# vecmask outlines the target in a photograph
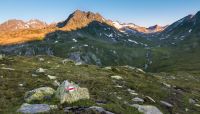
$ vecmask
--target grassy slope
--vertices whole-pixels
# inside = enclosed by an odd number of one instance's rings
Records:
[[[166,114],[171,112],[176,113],[186,114],[185,109],[187,107],[191,113],[197,114],[200,110],[196,107],[188,103],[188,98],[200,99],[199,92],[200,87],[198,83],[200,79],[186,73],[182,73],[185,75],[175,74],[154,74],[144,73],[124,67],[114,67],[110,70],[106,70],[102,68],[95,66],[89,65],[75,66],[73,62],[69,62],[66,64],[62,64],[62,59],[55,57],[42,57],[45,58],[45,62],[40,62],[38,57],[10,57],[0,61],[0,68],[5,67],[14,68],[14,71],[0,70],[0,76],[4,76],[0,78],[0,104],[5,104],[0,106],[0,113],[11,113],[15,112],[18,107],[24,102],[23,97],[25,92],[39,87],[48,86],[52,87],[56,89],[52,84],[53,81],[49,80],[45,74],[57,76],[59,81],[61,82],[66,79],[78,83],[82,87],[87,87],[89,90],[92,98],[88,101],[81,101],[71,105],[78,105],[82,106],[89,105],[96,105],[95,101],[99,100],[108,102],[106,104],[101,106],[106,108],[106,109],[116,113],[127,114],[137,114],[136,109],[130,107],[123,102],[132,103],[131,99],[135,97],[129,94],[127,90],[129,88],[134,90],[139,93],[139,97],[143,98],[148,95],[152,97],[157,103],[152,103],[147,101],[143,104],[151,104],[156,106],[160,109]],[[30,76],[40,67],[44,68],[49,70],[44,74],[39,74],[38,78]],[[174,104],[174,108],[169,110],[163,106],[159,103],[160,99]],[[168,88],[163,85],[162,82],[165,82],[178,87],[182,89],[183,93],[179,94],[174,88]],[[113,75],[121,75],[124,79],[119,81],[115,81],[109,77]],[[50,101],[45,101],[46,103],[53,104],[57,104],[59,101],[54,100]],[[123,86],[123,88],[117,88],[115,87],[117,84]],[[176,77],[176,80],[169,79],[172,75]],[[63,113],[62,109],[54,112],[55,113]],[[24,84],[24,88],[19,86],[20,82]],[[123,99],[120,100],[116,97],[120,97]],[[181,84],[186,82],[187,78],[187,84]]]

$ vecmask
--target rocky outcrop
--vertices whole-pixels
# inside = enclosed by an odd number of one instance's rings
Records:
[[[77,10],[69,16],[67,20],[64,21],[57,24],[57,27],[62,28],[65,30],[71,31],[69,30],[75,30],[85,27],[89,24],[94,21],[97,21],[102,23],[106,23],[110,25],[111,25],[111,21],[110,23],[109,21],[104,19],[99,13],[87,12],[82,11],[78,10]]]
[[[29,91],[25,93],[25,98],[24,96],[25,101],[29,103],[29,102],[36,101],[44,100],[50,98],[51,98],[51,97],[55,92],[55,90],[49,87],[42,87],[40,88],[39,88]]]

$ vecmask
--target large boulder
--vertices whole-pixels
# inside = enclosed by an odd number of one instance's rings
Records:
[[[42,113],[46,113],[50,112],[51,109],[49,105],[45,104],[29,104],[25,103],[20,107],[21,108],[17,110],[17,112],[25,114],[31,114]]]
[[[139,112],[146,114],[163,114],[157,107],[149,105],[141,105],[135,104],[130,106],[137,108]]]
[[[60,101],[61,104],[66,103],[72,103],[82,99],[88,99],[90,98],[88,89],[86,88],[81,88],[77,85],[72,82],[71,83],[66,80],[66,81],[63,82],[58,88],[56,92],[56,96]]]
[[[44,100],[48,98],[52,98],[51,97],[55,92],[56,91],[52,88],[48,87],[43,87],[39,88],[29,91],[25,93],[25,98],[24,96],[25,101],[29,103],[29,102],[36,101]]]

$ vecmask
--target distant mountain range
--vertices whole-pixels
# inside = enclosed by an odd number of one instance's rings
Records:
[[[36,19],[35,20],[31,20],[27,22],[21,21],[23,20],[19,20],[13,19],[14,20],[9,20],[1,24],[0,25],[0,31],[13,31],[23,29],[40,29],[44,28],[48,26],[46,23]]]
[[[98,13],[88,12],[77,10],[70,15],[65,21],[49,25],[44,22],[37,20],[33,20],[26,22],[19,20],[10,20],[0,25],[0,46],[0,53],[4,53],[10,55],[28,55],[26,56],[44,54],[57,56],[72,59],[78,62],[101,65],[130,65],[140,67],[148,70],[148,69],[153,71],[166,70],[170,67],[177,69],[182,69],[182,66],[190,65],[194,62],[200,63],[199,59],[195,58],[200,55],[197,50],[200,49],[200,12],[194,15],[190,15],[183,18],[170,25],[162,27],[158,25],[146,28],[130,23],[126,24],[106,19]],[[193,62],[185,60],[189,59],[193,58]],[[200,64],[196,64],[197,68]],[[175,62],[177,66],[174,67]]]

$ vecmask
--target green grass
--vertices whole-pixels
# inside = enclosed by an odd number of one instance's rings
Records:
[[[161,100],[167,101],[175,105],[172,111],[173,113],[177,113],[186,114],[185,109],[186,107],[190,109],[195,114],[200,110],[196,107],[190,104],[186,101],[189,97],[199,99],[199,86],[198,82],[200,79],[195,75],[188,73],[183,72],[182,74],[169,74],[165,75],[161,73],[155,74],[147,73],[143,73],[137,70],[132,69],[125,67],[114,67],[110,70],[105,69],[97,66],[91,65],[86,65],[76,66],[73,62],[69,62],[65,64],[62,63],[62,59],[57,57],[41,56],[41,57],[45,59],[43,62],[39,61],[40,56],[34,57],[13,57],[6,57],[6,59],[0,61],[0,68],[5,67],[16,69],[14,71],[0,70],[0,76],[4,76],[0,80],[0,104],[5,104],[0,106],[0,113],[13,113],[25,102],[23,99],[25,92],[39,87],[48,86],[57,89],[52,85],[53,81],[47,78],[46,74],[50,75],[57,76],[59,82],[66,80],[72,81],[78,84],[82,87],[85,87],[89,89],[91,99],[87,100],[82,100],[75,103],[71,104],[60,105],[56,98],[49,101],[45,101],[35,102],[36,103],[59,104],[60,109],[53,112],[54,113],[63,113],[62,109],[66,106],[92,106],[94,105],[99,106],[95,101],[105,101],[105,104],[99,105],[110,111],[118,114],[122,114],[124,113],[129,114],[133,113],[137,114],[139,112],[134,108],[126,104],[127,103],[131,104],[133,103],[131,99],[136,97],[132,95],[126,90],[129,88],[134,90],[138,93],[138,97],[145,99],[145,96],[151,96],[157,102],[154,103],[147,101],[144,104],[157,106],[163,113],[168,114],[169,110],[158,102]],[[183,89],[187,91],[180,95],[173,95],[177,91],[172,88],[168,88],[163,85],[162,82],[165,82]],[[38,74],[38,77],[31,77],[39,67],[46,69],[48,69],[46,73],[42,74]],[[114,75],[118,75],[123,77],[123,80],[115,80],[110,77]],[[176,76],[176,80],[171,80],[167,78],[172,75]],[[121,84],[122,88],[114,87]],[[22,83],[25,85],[22,87],[18,86]],[[190,81],[185,81],[184,79],[188,79]],[[192,75],[191,78],[187,77]],[[119,96],[122,99],[118,99]]]

